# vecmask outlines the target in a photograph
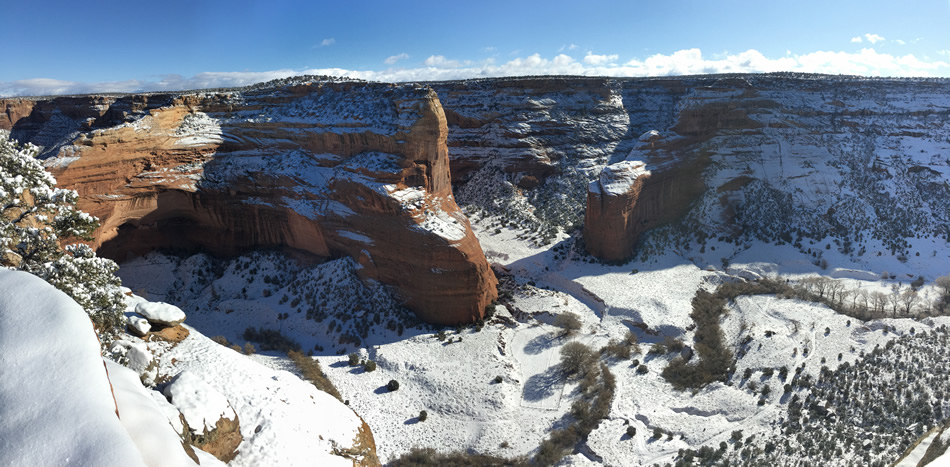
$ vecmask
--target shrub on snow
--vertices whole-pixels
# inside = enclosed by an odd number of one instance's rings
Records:
[[[123,321],[124,299],[119,289],[121,282],[114,273],[119,267],[110,260],[97,257],[90,246],[78,243],[61,248],[60,242],[65,239],[90,239],[92,232],[99,226],[96,218],[76,209],[78,195],[75,191],[57,188],[55,179],[35,158],[39,148],[29,144],[21,146],[4,134],[0,134],[0,266],[28,272],[40,277],[68,295],[81,305],[91,318],[101,340],[106,344],[114,335]]]

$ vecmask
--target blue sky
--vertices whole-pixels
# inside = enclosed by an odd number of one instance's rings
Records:
[[[729,72],[797,71],[885,76],[950,76],[950,0],[776,1],[518,1],[318,1],[314,2],[258,1],[17,1],[3,0],[4,27],[0,29],[0,95],[174,89],[239,85],[302,73],[346,75],[367,79],[397,81],[533,74],[570,74],[634,76]]]

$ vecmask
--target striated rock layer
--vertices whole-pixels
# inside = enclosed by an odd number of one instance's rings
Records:
[[[599,178],[589,184],[587,205],[583,235],[589,252],[593,255],[609,261],[618,261],[626,259],[632,254],[633,244],[630,239],[636,239],[646,226],[639,216],[633,216],[636,207],[645,205],[646,201],[639,203],[644,186],[652,174],[645,167],[645,163],[638,161],[623,161],[604,168]]]
[[[950,150],[950,79],[886,79],[781,73],[761,75],[722,75],[650,78],[541,77],[478,79],[434,84],[448,116],[452,171],[460,201],[508,219],[530,217],[540,231],[585,225],[585,243],[591,253],[611,261],[627,259],[645,230],[673,221],[678,225],[652,238],[642,251],[655,253],[674,246],[686,248],[713,238],[739,245],[753,239],[790,244],[808,253],[809,243],[820,241],[847,255],[886,254],[909,259],[926,252],[916,250],[914,238],[932,238],[942,246],[950,236],[950,178],[946,155]],[[604,168],[620,161],[644,161],[652,175],[640,184],[636,196],[599,197],[589,194],[590,182],[597,182]],[[506,196],[519,199],[507,206],[497,200]],[[485,190],[494,184],[505,190]]]
[[[427,87],[343,82],[295,82],[234,91],[122,96],[92,96],[33,101],[18,99],[0,100],[6,120],[0,119],[0,128],[11,130],[14,138],[39,144],[60,184],[80,192],[80,208],[102,219],[93,244],[101,254],[117,259],[159,248],[198,248],[226,256],[249,248],[284,247],[324,257],[351,256],[361,264],[363,277],[389,284],[424,321],[442,324],[470,323],[482,317],[486,305],[496,298],[495,279],[466,218],[460,212],[451,192],[445,116],[436,93]]]

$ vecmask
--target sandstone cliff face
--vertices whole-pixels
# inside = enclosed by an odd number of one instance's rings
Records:
[[[641,202],[640,195],[651,174],[645,167],[645,163],[638,161],[623,161],[604,168],[597,180],[591,182],[589,186],[583,235],[589,252],[596,257],[611,261],[622,261],[631,256],[634,243],[631,239],[636,239],[644,229],[646,223],[638,216],[632,215]]]
[[[801,239],[831,239],[843,254],[860,255],[867,251],[912,255],[910,237],[925,236],[950,239],[950,206],[944,201],[950,194],[946,159],[950,138],[950,83],[946,80],[876,80],[806,75],[736,75],[648,79],[566,78],[517,78],[435,83],[448,117],[451,160],[460,200],[511,217],[511,211],[530,211],[542,228],[568,228],[615,211],[617,226],[642,225],[641,232],[671,222],[683,223],[682,231],[696,234],[677,238],[664,234],[654,249],[669,247],[672,241],[682,248],[711,236],[737,242],[752,238],[802,245]],[[624,160],[643,160],[653,175],[643,181],[634,206],[614,209],[601,198],[587,196],[589,183],[598,179],[604,167]],[[585,223],[590,253],[615,261],[639,239],[637,234],[599,233]],[[473,181],[482,187],[494,185],[512,187],[477,197],[469,187]],[[652,142],[638,140],[648,130],[657,130],[664,138]],[[506,196],[523,200],[506,206],[496,200]]]
[[[34,112],[11,122],[12,136],[45,145],[45,152],[56,154],[46,162],[61,184],[79,191],[81,208],[102,219],[94,244],[102,254],[118,259],[160,247],[199,248],[225,255],[256,247],[284,247],[326,257],[351,256],[361,264],[364,277],[392,285],[407,305],[427,322],[450,324],[476,321],[496,296],[495,281],[477,241],[453,198],[449,173],[446,120],[437,95],[425,86],[312,82],[219,93],[82,98],[79,104],[68,101],[84,121],[63,117],[55,124],[51,115],[62,115],[65,104],[58,99],[33,102]],[[8,115],[24,115],[22,102],[1,101]],[[36,114],[37,108],[54,108],[50,113]]]

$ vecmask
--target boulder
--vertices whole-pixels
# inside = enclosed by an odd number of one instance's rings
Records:
[[[148,340],[159,340],[174,343],[180,342],[190,335],[190,331],[182,325],[176,325],[178,326],[166,327],[151,331],[146,338]]]
[[[143,337],[151,330],[151,326],[147,319],[140,317],[136,316],[128,317],[128,323],[127,328],[130,334],[134,335],[138,337]]]
[[[185,315],[183,311],[176,306],[162,302],[157,302],[139,301],[135,306],[135,312],[143,317],[153,325],[172,327],[181,324],[185,319]]]

